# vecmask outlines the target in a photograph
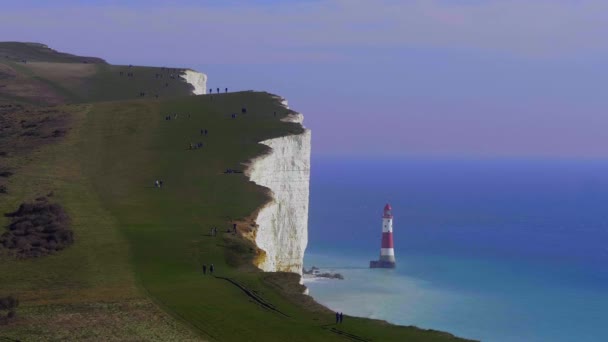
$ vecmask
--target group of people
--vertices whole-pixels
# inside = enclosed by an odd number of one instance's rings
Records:
[[[190,149],[195,149],[202,148],[203,146],[203,142],[199,142],[197,143],[190,143]],[[201,128],[200,130],[200,134],[207,137],[208,131],[209,130]]]
[[[169,114],[165,116],[165,120],[176,120],[178,118],[178,114],[176,113],[172,114]],[[190,118],[191,116],[191,114],[187,114],[187,118]]]
[[[337,312],[335,313],[336,319],[336,324],[344,322],[343,321],[343,313],[341,312]]]
[[[156,188],[160,188],[162,187],[164,182],[162,181],[164,180],[155,180],[154,185]]]
[[[209,91],[210,94],[214,93],[213,92],[213,88],[210,88]],[[218,88],[220,87],[216,88],[218,95],[220,92],[220,88]],[[229,92],[228,91],[228,88],[225,88],[225,93]]]
[[[228,168],[224,171],[225,174],[242,173],[244,172],[239,170]]]
[[[146,95],[146,93],[144,92],[140,92],[139,95],[141,97],[145,97]],[[158,96],[160,95],[156,94],[153,96],[158,99],[160,97]]]
[[[210,264],[209,269],[209,274],[212,275],[214,271],[214,265],[212,264]],[[204,263],[202,266],[203,275],[206,275],[207,271],[207,267]]]
[[[189,149],[198,149],[203,147],[203,143],[201,142],[197,142],[199,143],[190,143]]]
[[[247,109],[248,108],[244,107],[241,110],[242,115],[247,113]],[[236,119],[238,115],[237,113],[232,113],[231,116],[232,119]]]

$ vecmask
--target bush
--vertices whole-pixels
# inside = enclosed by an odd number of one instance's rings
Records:
[[[12,218],[11,223],[7,226],[8,230],[4,234],[0,235],[0,247],[7,249],[20,258],[30,258],[43,256],[65,248],[74,242],[74,235],[71,229],[69,229],[69,217],[63,208],[57,204],[50,204],[46,197],[38,197],[34,203],[22,203],[16,211],[4,215]]]
[[[0,310],[11,310],[16,308],[19,306],[19,302],[17,298],[11,295],[9,296],[0,298]]]
[[[16,319],[17,315],[16,309],[19,305],[19,302],[17,298],[11,295],[5,297],[0,297],[0,325],[4,325],[8,324],[10,320]],[[3,311],[9,311],[6,315],[1,312]]]

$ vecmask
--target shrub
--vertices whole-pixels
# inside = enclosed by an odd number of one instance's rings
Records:
[[[22,203],[16,211],[4,215],[12,218],[7,230],[4,234],[0,235],[0,248],[4,248],[9,250],[16,256],[21,258],[40,257],[65,248],[74,242],[74,235],[72,231],[69,227],[69,217],[63,208],[58,204],[50,204],[46,197],[38,197],[34,203]]]

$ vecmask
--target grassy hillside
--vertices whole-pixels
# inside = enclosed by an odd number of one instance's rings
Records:
[[[118,100],[130,97],[120,91],[109,89],[119,67],[103,65],[87,79],[96,79],[85,92],[61,81],[65,74],[45,78],[52,86],[68,90],[65,95],[89,101],[55,106],[52,113],[27,104],[4,114],[14,128],[0,134],[0,147],[19,141],[0,160],[14,175],[7,179],[8,194],[0,194],[0,212],[12,212],[22,202],[52,192],[50,200],[61,204],[70,215],[75,236],[75,245],[53,255],[35,259],[17,260],[7,255],[0,255],[0,297],[12,293],[21,300],[18,319],[0,328],[0,338],[31,340],[122,340],[315,341],[449,341],[458,339],[444,333],[390,325],[378,321],[349,317],[339,326],[333,325],[333,314],[302,295],[295,275],[262,273],[250,264],[257,250],[246,238],[224,231],[236,221],[242,234],[250,232],[252,215],[267,199],[264,189],[248,181],[243,174],[224,174],[225,168],[243,169],[242,163],[266,151],[260,140],[302,132],[300,125],[279,121],[288,113],[272,95],[265,93],[247,92],[199,96],[168,96],[104,102],[114,95]],[[201,264],[216,266],[215,276],[202,275]],[[47,137],[47,130],[57,130],[57,126],[67,127],[65,135]],[[165,185],[160,190],[152,185],[155,179],[162,179]],[[218,227],[221,233],[212,238],[209,233],[212,226]],[[245,105],[249,113],[231,119]],[[191,150],[189,144],[203,142],[203,148]],[[22,124],[23,119],[38,123],[34,128]],[[32,129],[39,129],[39,135],[22,135]],[[45,120],[45,116],[61,117],[61,121]],[[95,95],[95,89],[106,89],[108,93]],[[134,68],[139,74],[154,70]],[[200,129],[208,129],[207,137],[200,134]],[[165,120],[166,115],[175,115],[173,120]]]
[[[66,53],[56,51],[43,44],[30,42],[29,43],[19,42],[0,42],[0,57],[6,59],[14,61],[39,62],[73,63],[88,63],[107,64],[102,58],[78,56]]]
[[[138,98],[159,99],[190,94],[193,88],[179,77],[182,69],[171,68],[109,65],[102,60],[98,61],[89,57],[81,57],[57,52],[34,43],[0,42],[0,104],[14,102],[37,105],[50,105],[133,99]]]

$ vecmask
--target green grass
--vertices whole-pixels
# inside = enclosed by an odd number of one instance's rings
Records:
[[[83,339],[104,341],[113,340],[122,340],[133,331],[153,331],[158,340],[174,340],[173,336],[180,336],[179,340],[192,339],[196,337],[181,324],[177,324],[152,303],[138,287],[130,260],[128,242],[114,217],[103,206],[91,180],[83,172],[83,167],[79,160],[86,160],[91,157],[79,146],[86,133],[81,129],[89,106],[71,108],[74,119],[72,133],[62,143],[47,145],[27,155],[3,159],[4,165],[18,171],[8,180],[9,194],[3,195],[0,204],[0,213],[12,212],[22,201],[30,200],[53,191],[52,201],[62,204],[69,213],[77,241],[74,245],[58,254],[31,260],[16,260],[0,255],[0,295],[15,294],[21,299],[20,318],[16,323],[0,329],[0,337],[37,341],[50,340]],[[121,316],[132,314],[140,318],[126,321]],[[0,220],[3,227],[9,222],[3,215]],[[149,322],[156,322],[155,329],[148,328]],[[115,334],[122,335],[119,339]]]
[[[67,82],[60,80],[45,77],[39,74],[34,70],[31,69],[39,64],[37,63],[23,64],[18,62],[4,61],[4,63],[16,71],[27,80],[40,84],[40,86],[48,88],[53,93],[69,102],[82,102],[83,98],[75,94],[75,91],[79,84]],[[45,63],[47,69],[52,70],[52,69],[67,63]]]
[[[247,219],[268,200],[265,190],[248,180],[244,174],[223,174],[225,168],[244,169],[244,163],[268,150],[258,141],[302,132],[301,125],[279,121],[287,112],[271,94],[246,92],[207,96],[178,96],[190,93],[190,87],[182,82],[156,79],[153,74],[166,71],[159,68],[114,66],[100,64],[83,66],[72,63],[38,63],[18,64],[4,61],[17,72],[24,87],[12,94],[0,93],[5,100],[17,97],[36,103],[46,103],[19,90],[31,87],[49,92],[49,98],[74,104],[56,107],[70,113],[72,130],[62,142],[40,146],[33,151],[2,159],[3,165],[17,172],[8,180],[9,194],[1,197],[0,212],[12,212],[20,203],[53,191],[52,199],[65,207],[71,217],[76,243],[58,254],[32,260],[16,260],[0,255],[0,296],[11,293],[22,299],[18,320],[0,329],[0,337],[27,340],[139,340],[180,341],[203,339],[225,341],[344,341],[450,341],[458,339],[445,333],[391,325],[379,321],[350,317],[340,326],[333,325],[334,314],[301,294],[296,275],[280,273],[262,273],[250,264],[255,255],[255,247],[246,239],[223,233],[216,237],[207,236],[211,227],[227,228],[232,222]],[[201,264],[215,264],[217,277],[201,275]],[[160,99],[137,97],[139,91],[160,92]],[[229,114],[238,113],[244,105],[249,113],[232,120]],[[189,150],[188,145],[201,141],[205,144],[201,150]],[[166,181],[163,190],[152,187],[156,178]],[[136,73],[132,80],[119,75],[120,70]],[[178,113],[177,120],[165,121],[164,116]],[[210,131],[206,138],[199,134],[201,127]],[[0,223],[5,226],[8,221],[2,216]]]
[[[207,237],[210,226],[227,227],[229,222],[247,217],[267,200],[264,190],[251,182],[242,174],[222,174],[226,168],[243,168],[242,163],[266,150],[258,141],[288,134],[301,133],[299,124],[281,122],[279,118],[288,113],[267,93],[243,92],[222,95],[175,98],[163,101],[140,100],[68,106],[75,118],[72,132],[64,142],[46,147],[26,161],[10,186],[19,189],[0,209],[10,211],[24,198],[31,198],[42,192],[54,190],[56,200],[64,205],[73,218],[77,243],[57,255],[29,261],[4,260],[0,266],[3,284],[22,299],[26,322],[53,321],[57,311],[75,312],[95,321],[123,312],[115,308],[125,302],[123,310],[137,312],[131,304],[148,297],[180,322],[205,339],[225,341],[258,340],[278,341],[287,339],[295,341],[343,340],[346,333],[367,340],[385,341],[394,340],[446,341],[455,339],[448,335],[350,317],[339,328],[333,325],[333,314],[316,306],[303,305],[292,296],[278,290],[265,274],[245,265],[235,264],[230,251],[239,250],[253,258],[247,242],[230,236]],[[30,323],[4,328],[3,336],[36,338],[53,328],[33,329]],[[228,277],[277,310],[269,310],[250,298],[242,289],[223,279],[201,275],[200,266],[214,262],[217,276]],[[150,317],[115,325],[111,331],[122,333],[143,330]],[[112,339],[113,335],[90,328],[81,334]],[[232,120],[229,114],[240,111],[243,105],[247,106],[249,113]],[[203,141],[205,145],[201,150],[188,150],[189,143]],[[166,322],[161,330],[174,337],[175,329]],[[164,179],[165,188],[157,189],[152,186],[154,179]],[[178,113],[178,120],[164,121],[165,113]],[[209,129],[208,138],[200,137],[200,128]],[[65,335],[65,330],[57,329],[55,337]],[[114,303],[100,308],[95,303]]]
[[[140,91],[145,93],[144,99],[156,99],[156,95],[161,99],[192,94],[192,86],[186,83],[179,75],[181,71],[159,67],[125,66],[102,64],[90,64],[58,62],[30,62],[25,64],[17,61],[0,58],[0,67],[8,68],[18,76],[14,79],[0,79],[0,100],[18,100],[22,102],[39,105],[74,103],[82,103],[136,99],[140,98]],[[3,85],[10,85],[10,88],[2,88]],[[126,73],[132,73],[133,77],[128,77]]]
[[[84,63],[85,61],[89,63],[106,63],[102,59],[90,57],[85,57],[59,52],[49,48],[42,44],[36,43],[12,42],[0,42],[0,59],[16,60],[39,61],[49,62],[70,63]]]
[[[74,89],[75,92],[80,92],[80,96],[85,102],[98,101],[107,101],[122,100],[138,98],[141,91],[145,92],[147,98],[152,98],[158,94],[160,99],[183,95],[189,95],[193,88],[182,80],[178,75],[181,72],[171,71],[157,67],[128,66],[106,65],[96,65],[97,69],[97,73],[92,77],[87,80],[88,86],[81,89]],[[134,73],[133,77],[126,77],[127,72]],[[162,78],[155,78],[156,74],[162,75]],[[120,76],[121,71],[126,75]],[[173,80],[171,74],[175,77]]]
[[[225,253],[228,237],[207,237],[210,226],[227,227],[230,220],[245,218],[265,202],[264,189],[246,180],[243,174],[227,175],[221,172],[227,168],[243,168],[239,165],[266,150],[255,142],[302,131],[299,125],[279,121],[286,112],[269,94],[247,92],[213,96],[190,97],[160,102],[133,101],[128,104],[99,104],[89,113],[85,127],[87,139],[81,147],[96,158],[90,159],[87,170],[104,205],[116,218],[130,243],[135,271],[142,286],[156,301],[174,315],[190,324],[207,338],[221,340],[245,340],[258,335],[267,340],[283,340],[287,338],[298,341],[343,339],[331,330],[332,313],[307,311],[295,305],[264,282],[260,272],[247,270],[227,264]],[[352,320],[339,329],[370,339],[396,340],[409,336],[433,340],[444,340],[446,336],[360,320]],[[248,298],[241,289],[224,280],[201,275],[200,267],[204,264],[214,263],[219,276],[228,277],[254,291],[288,317],[263,308]],[[247,106],[249,113],[232,120],[229,114],[240,111],[242,104]],[[200,150],[187,150],[188,143],[202,141],[206,146]],[[151,183],[156,179],[164,179],[164,189],[155,189]],[[178,120],[163,120],[165,113],[179,113]],[[203,139],[198,132],[202,127],[209,130],[209,136]],[[274,118],[273,111],[278,111],[281,115]]]

